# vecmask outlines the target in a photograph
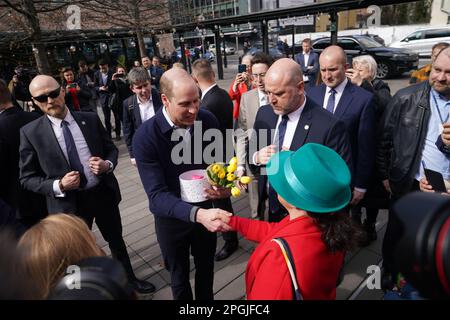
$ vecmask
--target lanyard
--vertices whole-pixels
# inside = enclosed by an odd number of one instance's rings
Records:
[[[439,107],[437,100],[433,91],[431,91],[431,94],[433,98],[435,106],[438,112],[439,117],[442,125],[448,121],[449,117],[449,113],[447,113],[447,116],[445,120],[443,120]]]

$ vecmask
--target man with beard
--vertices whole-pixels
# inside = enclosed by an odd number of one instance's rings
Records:
[[[450,122],[449,118],[450,104],[450,48],[442,50],[433,62],[429,80],[408,87],[398,91],[386,109],[381,140],[377,155],[377,165],[385,187],[391,194],[394,201],[406,194],[419,189],[419,182],[424,176],[424,167],[441,173],[446,183],[450,181],[450,140],[449,134]],[[390,263],[393,255],[392,244],[396,243],[396,237],[399,233],[400,227],[394,217],[390,217],[383,245],[383,254],[385,270],[394,275],[397,270],[392,270]]]

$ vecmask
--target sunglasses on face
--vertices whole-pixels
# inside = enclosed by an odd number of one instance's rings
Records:
[[[42,103],[47,102],[49,97],[53,99],[57,98],[59,96],[61,87],[58,87],[58,88],[52,91],[48,94],[46,95],[42,95],[35,97],[32,98],[37,101]]]

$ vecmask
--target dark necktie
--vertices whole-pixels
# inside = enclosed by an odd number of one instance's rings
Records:
[[[85,188],[83,187],[87,184],[87,180],[85,175],[83,166],[81,163],[79,155],[77,151],[74,139],[72,134],[68,126],[69,124],[67,121],[63,120],[61,126],[66,146],[69,163],[72,171],[78,171],[80,175],[80,188]]]
[[[332,113],[334,113],[335,101],[335,95],[336,93],[335,89],[332,88],[329,92],[330,96],[327,103],[326,110]]]
[[[269,193],[268,191],[269,199],[269,222],[277,222],[281,220],[285,216],[285,212],[284,207],[280,206],[277,196],[277,194],[269,183]],[[277,148],[278,146],[278,152],[282,150],[283,143],[289,118],[288,115],[283,115],[280,123],[278,127],[278,137],[276,141],[278,143]]]
[[[278,127],[278,137],[277,141],[278,145],[277,144],[278,150],[279,151],[283,150],[282,149],[284,139],[286,131],[287,125],[287,123],[289,119],[288,115],[284,115],[282,116],[282,120],[280,123]]]

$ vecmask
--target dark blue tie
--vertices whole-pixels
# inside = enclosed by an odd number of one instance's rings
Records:
[[[280,206],[277,196],[278,196],[276,192],[269,183],[269,193],[268,191],[269,199],[269,222],[277,222],[281,220],[286,214],[284,207]],[[278,137],[276,143],[278,143],[277,148],[278,146],[278,152],[282,150],[283,143],[289,118],[288,115],[283,115],[280,123],[278,127]]]
[[[72,134],[68,126],[69,124],[67,121],[63,120],[61,124],[62,129],[65,142],[66,146],[69,163],[72,171],[78,171],[80,175],[80,188],[84,188],[87,183],[87,180],[85,175],[83,166],[81,163],[79,155],[77,151],[74,139]]]
[[[334,113],[335,101],[335,96],[336,92],[335,89],[332,88],[329,92],[330,94],[330,96],[327,103],[326,110],[332,113]]]
[[[286,131],[287,125],[287,123],[289,119],[288,115],[284,115],[282,116],[282,120],[280,123],[278,127],[278,137],[277,141],[278,145],[277,144],[278,150],[279,151],[283,150],[282,149],[284,139]]]

